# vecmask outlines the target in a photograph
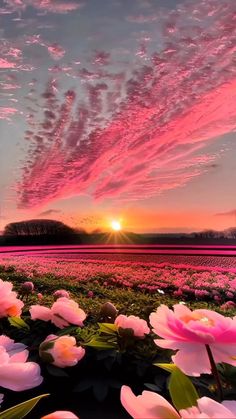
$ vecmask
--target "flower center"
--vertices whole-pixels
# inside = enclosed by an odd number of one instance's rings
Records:
[[[186,323],[189,323],[191,321],[198,321],[202,323],[206,326],[212,327],[215,324],[213,320],[207,317],[202,315],[199,313],[192,313],[192,315],[185,316],[180,319]]]

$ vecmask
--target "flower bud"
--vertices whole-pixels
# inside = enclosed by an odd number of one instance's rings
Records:
[[[118,313],[118,311],[114,305],[110,302],[106,302],[101,306],[100,313],[101,317],[105,320],[111,320],[113,321],[116,317]]]
[[[62,298],[62,297],[66,298],[70,298],[70,295],[68,291],[61,289],[60,290],[56,290],[53,294],[53,295],[56,299],[58,298]]]
[[[50,363],[58,367],[63,368],[76,365],[78,361],[82,359],[85,354],[84,348],[76,346],[76,339],[72,336],[66,335],[62,336],[50,335],[45,339],[45,341],[40,344],[39,350],[39,354],[42,359],[46,362]]]
[[[33,292],[34,290],[34,284],[32,282],[28,281],[24,282],[21,286],[21,293],[24,294],[29,294]]]

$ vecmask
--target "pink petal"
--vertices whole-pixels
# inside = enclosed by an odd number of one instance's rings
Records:
[[[198,406],[200,411],[209,416],[209,418],[220,419],[218,418],[227,419],[235,419],[235,413],[231,412],[226,406],[215,401],[207,397],[203,397],[198,400]]]
[[[130,387],[126,386],[122,386],[121,391],[121,402],[124,407],[128,412],[134,419],[142,419],[146,418],[151,419],[179,419],[180,417],[173,407],[161,396],[156,393],[148,391],[144,391],[141,395],[135,396]]]
[[[230,400],[226,400],[228,401],[223,401],[222,404],[224,406],[232,412],[235,416],[236,418],[236,401]]]
[[[57,411],[42,417],[41,419],[79,419],[76,415],[69,411]]]
[[[37,364],[33,362],[19,363],[13,363],[15,362],[5,365],[1,365],[0,374],[0,386],[15,391],[21,391],[33,388],[41,384],[43,380],[42,376],[40,374],[40,368]]]
[[[224,362],[234,366],[236,366],[236,349],[235,345],[229,345],[222,343],[223,344],[219,343],[210,345],[215,362],[218,363]]]
[[[10,359],[9,362],[20,363],[18,362],[24,363],[26,362],[29,354],[28,350],[23,350],[23,351],[16,353],[11,356],[10,355]]]
[[[209,374],[211,373],[211,369],[210,364],[205,346],[205,345],[193,343],[183,343],[176,355],[172,356],[172,361],[186,374],[190,376],[200,376],[202,373]]]
[[[37,319],[45,321],[47,321],[51,320],[52,315],[51,314],[51,310],[47,307],[46,307],[39,305],[32,305],[30,309],[31,319],[33,320],[37,320]]]

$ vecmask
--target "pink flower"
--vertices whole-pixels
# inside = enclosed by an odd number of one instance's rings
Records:
[[[132,316],[120,315],[116,318],[115,323],[115,325],[122,329],[132,329],[133,331],[134,336],[141,338],[144,338],[146,334],[150,334],[150,330],[148,326],[146,321],[138,317],[131,315]]]
[[[22,309],[24,305],[24,304],[21,300],[17,299],[17,293],[13,291],[12,290],[13,286],[12,283],[6,281],[2,281],[0,278],[0,318],[1,318],[9,316],[20,317]]]
[[[130,387],[126,386],[122,386],[121,391],[121,402],[123,406],[131,416],[132,418],[137,419],[181,419],[178,413],[171,405],[171,404],[158,394],[150,391],[143,391],[141,396],[135,396]]]
[[[205,345],[209,345],[216,363],[225,362],[236,366],[235,352],[236,338],[236,317],[233,319],[221,315],[211,310],[200,309],[192,311],[181,303],[174,306],[174,311],[170,310],[167,306],[161,305],[155,313],[151,313],[150,320],[154,333],[162,338],[154,341],[157,346],[174,350],[178,350],[177,354],[171,357],[173,361],[186,375],[198,376],[202,373],[211,373],[211,369]]]
[[[52,323],[54,323],[57,327],[62,328],[69,326],[71,324],[79,326],[83,326],[83,321],[85,320],[86,316],[85,312],[80,308],[76,302],[70,299],[63,297],[57,300],[52,306],[51,310],[52,318]]]
[[[198,403],[197,407],[193,407],[186,409],[180,411],[181,419],[197,419],[201,418],[208,419],[235,419],[236,415],[236,401],[223,401],[221,404],[207,397],[203,397],[197,400],[197,404]]]
[[[43,294],[42,293],[39,293],[38,292],[37,297],[40,302],[43,298]]]
[[[70,298],[70,295],[68,291],[61,289],[62,290],[58,290],[53,293],[53,296],[57,298],[61,298],[62,297],[66,298]]]
[[[32,305],[29,311],[30,311],[32,321],[33,320],[39,320],[48,321],[52,319],[51,309],[47,307],[40,305]]]
[[[225,310],[234,309],[236,306],[236,304],[232,301],[227,301],[227,302],[220,306],[221,310]]]
[[[75,365],[82,359],[85,354],[85,350],[81,346],[77,347],[76,344],[76,340],[74,337],[67,335],[61,336],[59,337],[55,335],[49,335],[41,344],[39,348],[39,352],[41,357],[47,361],[51,362],[54,365],[62,368]]]
[[[123,406],[134,419],[198,419],[202,418],[207,419],[235,419],[236,415],[236,401],[225,401],[221,404],[207,397],[203,397],[197,400],[197,406],[191,407],[187,409],[182,409],[179,413],[173,408],[171,404],[158,394],[150,391],[143,391],[141,395],[135,396],[129,386],[122,386],[121,391],[121,402]]]
[[[93,291],[88,291],[87,296],[90,298],[92,298],[94,295]]]
[[[53,303],[51,309],[47,307],[40,305],[32,305],[30,309],[31,319],[36,320],[50,321],[54,324],[61,329],[68,326],[72,324],[79,326],[83,326],[83,321],[85,320],[86,316],[85,312],[80,308],[76,302],[72,300],[65,297],[57,298],[57,301]]]
[[[42,376],[40,374],[40,369],[39,365],[34,362],[26,362],[28,357],[28,352],[25,348],[27,347],[20,343],[16,343],[11,339],[6,336],[2,335],[0,337],[0,386],[4,387],[11,390],[17,391],[21,391],[33,388],[41,384],[43,380]]]
[[[52,413],[45,416],[41,417],[41,419],[80,419],[76,415],[69,411],[56,411]]]

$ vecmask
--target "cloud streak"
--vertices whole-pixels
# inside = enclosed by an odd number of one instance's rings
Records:
[[[152,41],[152,52],[142,40],[138,52],[132,52],[135,62],[133,69],[124,68],[115,72],[118,60],[113,51],[97,51],[93,54],[89,65],[77,67],[73,64],[50,67],[52,77],[39,98],[33,90],[27,98],[32,104],[27,115],[29,127],[25,134],[25,138],[29,145],[27,158],[22,168],[22,176],[17,186],[19,208],[37,208],[50,203],[57,199],[86,193],[98,200],[108,199],[121,201],[147,199],[168,190],[181,187],[207,171],[220,156],[207,154],[204,148],[217,137],[236,130],[236,112],[234,104],[236,99],[236,72],[235,59],[236,19],[234,1],[223,2],[215,0],[182,3],[174,12],[150,15],[128,16],[128,22],[143,24],[157,21],[162,35],[161,45],[156,45],[152,33],[144,36]],[[65,49],[58,44],[51,44],[36,36],[27,39],[29,44],[45,46],[53,59],[64,59]],[[67,13],[75,8],[75,3],[65,2],[38,1],[37,9]],[[59,81],[61,74],[74,78],[79,87],[62,91]],[[31,1],[7,0],[7,8],[18,10],[29,5],[33,5]]]
[[[43,211],[38,214],[40,216],[46,216],[60,213],[62,211],[55,209],[51,209]]]

